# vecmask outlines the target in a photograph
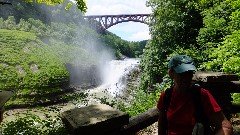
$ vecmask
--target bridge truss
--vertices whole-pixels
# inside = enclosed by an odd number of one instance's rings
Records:
[[[101,31],[105,30],[109,28],[114,25],[115,25],[119,23],[132,21],[134,22],[138,22],[147,24],[150,14],[124,14],[120,15],[97,15],[83,16],[84,19],[88,21],[90,25],[96,28]]]

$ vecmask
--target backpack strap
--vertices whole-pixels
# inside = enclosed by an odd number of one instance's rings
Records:
[[[201,88],[199,84],[194,84],[193,87],[194,93],[193,91],[192,99],[193,97],[193,102],[195,109],[195,114],[194,114],[196,122],[201,123],[204,125],[204,135],[214,135],[215,133],[215,127],[210,126],[210,123],[208,118],[205,112],[204,111],[201,98]]]
[[[196,122],[203,122],[204,118],[203,114],[204,115],[205,114],[203,110],[201,99],[201,89],[200,85],[196,84],[193,84],[192,87],[193,90],[192,97],[193,102],[195,110],[194,114]]]
[[[166,114],[169,107],[171,101],[172,91],[173,93],[173,88],[168,88],[167,90],[166,88],[165,94],[163,99],[164,105],[164,111]]]
[[[167,135],[168,133],[168,127],[167,116],[167,112],[171,101],[172,91],[173,93],[173,88],[168,88],[167,90],[166,88],[163,99],[164,109],[164,124],[165,128],[164,126],[165,130],[165,134]]]
[[[192,97],[195,110],[195,118],[196,122],[200,122],[205,123],[205,124],[209,122],[209,121],[204,111],[202,103],[201,94],[201,88],[199,84],[194,84],[192,87],[194,91],[193,92]]]

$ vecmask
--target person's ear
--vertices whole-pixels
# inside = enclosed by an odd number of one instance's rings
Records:
[[[170,78],[173,80],[174,72],[174,70],[173,69],[169,69],[168,73]]]

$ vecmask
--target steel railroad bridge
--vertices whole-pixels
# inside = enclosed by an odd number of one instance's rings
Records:
[[[107,29],[119,23],[132,21],[133,22],[138,22],[148,24],[148,21],[150,14],[122,14],[118,15],[95,15],[83,16],[83,17],[87,22],[90,26],[99,32],[103,32]]]

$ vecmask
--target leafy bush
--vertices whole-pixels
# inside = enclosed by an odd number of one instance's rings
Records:
[[[209,70],[220,71],[228,73],[232,73],[240,75],[240,52],[240,36],[239,38],[240,31],[236,31],[231,35],[227,36],[223,42],[219,44],[217,48],[213,50],[214,51],[210,54],[209,55],[211,59],[211,61],[206,62],[201,65],[201,68]]]
[[[2,127],[1,131],[2,129],[1,133],[5,135],[11,135],[15,134],[15,135],[19,134],[30,135],[64,135],[68,134],[67,130],[66,129],[61,121],[61,118],[58,116],[53,116],[47,113],[49,110],[44,112],[44,119],[40,118],[40,116],[27,112],[23,114],[18,114],[15,116],[16,118],[15,120],[8,122],[4,122],[0,124],[0,126]],[[60,111],[55,108],[50,109],[58,112],[59,114],[59,112]]]
[[[158,92],[154,93],[146,93],[145,91],[141,90],[139,90],[134,96],[134,97],[130,103],[130,106],[129,106],[122,108],[120,108],[124,106],[118,106],[120,110],[127,112],[131,117],[144,112],[150,108],[151,108],[155,107],[159,97],[159,93]]]

